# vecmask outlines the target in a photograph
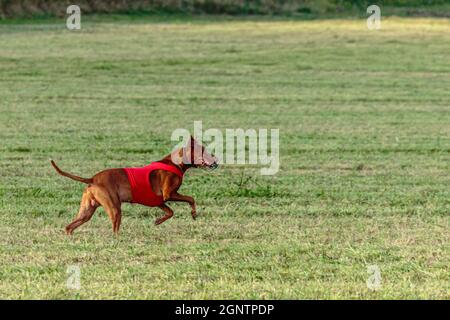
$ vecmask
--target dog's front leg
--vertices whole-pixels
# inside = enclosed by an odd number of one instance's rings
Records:
[[[195,201],[192,197],[184,195],[179,194],[177,191],[180,185],[180,182],[177,177],[170,177],[172,178],[167,178],[163,180],[161,189],[163,197],[164,202],[169,201],[173,201],[186,202],[190,204],[192,210],[190,211],[193,219],[197,218]]]
[[[165,204],[162,204],[162,205],[158,207],[160,208],[166,213],[163,217],[159,218],[155,221],[155,225],[158,225],[169,219],[173,216],[173,210]]]
[[[177,192],[173,192],[169,198],[169,199],[167,200],[172,201],[186,202],[190,204],[192,210],[191,211],[192,218],[195,220],[197,216],[196,210],[196,206],[194,198],[190,196],[184,195],[182,195]]]

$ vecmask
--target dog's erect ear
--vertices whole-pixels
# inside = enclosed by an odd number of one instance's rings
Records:
[[[195,146],[202,146],[191,134],[190,145],[192,149]]]
[[[194,137],[191,134],[190,139],[190,141],[188,143],[186,147],[192,149],[193,149],[195,145],[199,145],[198,144]]]

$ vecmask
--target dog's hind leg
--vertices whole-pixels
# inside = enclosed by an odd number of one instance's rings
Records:
[[[90,220],[95,211],[99,205],[95,199],[95,198],[91,192],[91,187],[87,187],[83,192],[83,194],[80,205],[79,211],[73,222],[66,226],[65,230],[68,235],[72,234],[74,230],[86,222]]]
[[[112,224],[113,233],[118,234],[120,226],[121,220],[121,203],[119,198],[115,196],[108,192],[108,190],[102,187],[98,186],[94,186],[92,191],[94,195],[96,200],[105,210],[111,220]]]

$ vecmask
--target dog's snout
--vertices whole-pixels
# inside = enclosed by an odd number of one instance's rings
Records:
[[[219,167],[219,165],[217,161],[214,161],[210,166],[211,169],[215,169]]]

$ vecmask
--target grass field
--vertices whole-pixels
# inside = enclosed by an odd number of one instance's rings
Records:
[[[381,31],[368,31],[364,20],[316,20],[312,21],[213,19],[180,19],[167,22],[139,19],[85,18],[80,32],[66,31],[64,20],[0,24],[0,298],[64,299],[131,298],[291,298],[295,299],[334,298],[395,299],[450,298],[450,241],[449,224],[450,202],[450,21],[445,19],[383,19]],[[90,221],[68,238],[62,230],[77,212],[83,185],[58,176],[47,161],[51,156],[63,169],[87,177],[103,168],[142,165],[160,158],[171,150],[170,133],[177,128],[192,129],[194,120],[202,120],[204,128],[280,128],[281,171],[275,176],[260,176],[258,166],[223,166],[215,172],[192,171],[187,174],[181,192],[196,197],[200,218],[192,222],[187,204],[173,204],[176,217],[157,227],[152,224],[161,213],[159,209],[125,205],[120,238],[114,238],[107,216],[101,208]],[[75,264],[81,269],[81,290],[66,288],[67,267]],[[377,265],[381,272],[381,287],[373,292],[366,286],[369,265]]]

